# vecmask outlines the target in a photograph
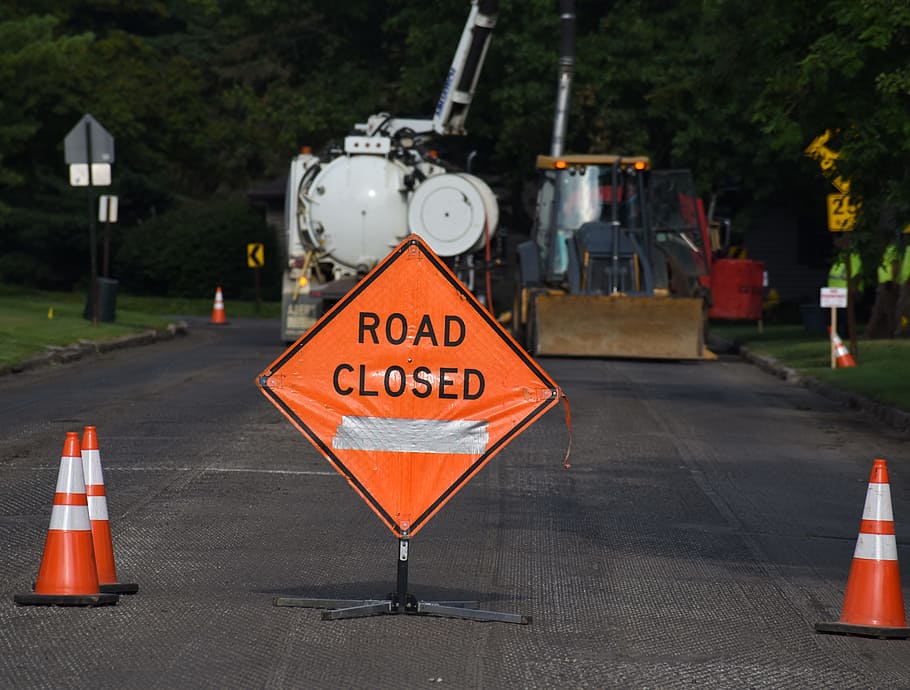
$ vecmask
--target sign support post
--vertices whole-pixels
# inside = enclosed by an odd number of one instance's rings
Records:
[[[411,234],[256,379],[261,391],[345,478],[398,539],[396,588],[385,599],[335,600],[300,598],[275,598],[273,605],[333,609],[321,612],[324,620],[404,613],[522,624],[531,623],[531,616],[483,610],[466,601],[421,601],[408,592],[410,541],[444,504],[513,439],[561,400],[561,390],[420,237]]]
[[[92,191],[93,181],[93,174],[92,167],[93,161],[92,150],[91,123],[88,119],[84,122],[88,175],[87,194],[89,214],[89,234],[90,254],[92,321],[93,327],[97,327],[99,322],[99,297],[97,269],[96,227],[94,215],[94,204]]]
[[[832,306],[831,309],[831,333],[829,337],[830,343],[830,361],[831,369],[836,369],[836,359],[835,336],[837,332],[837,308]]]
[[[837,336],[837,316],[838,308],[843,308],[848,306],[848,288],[841,288],[823,287],[820,291],[820,305],[822,308],[829,307],[831,311],[829,341],[830,339],[830,360],[832,369],[836,369],[836,350],[835,339]]]
[[[402,536],[399,540],[399,553],[397,569],[396,592],[391,593],[383,600],[368,599],[364,600],[344,600],[292,597],[279,597],[274,599],[274,605],[280,607],[292,607],[329,609],[322,612],[322,620],[337,620],[368,617],[387,614],[430,614],[445,617],[490,622],[499,622],[521,624],[531,624],[531,617],[519,614],[477,609],[477,601],[420,601],[413,595],[408,592],[408,571],[409,539]]]
[[[256,305],[256,313],[258,314],[260,310],[261,299],[260,276],[260,270],[264,263],[264,245],[261,243],[247,243],[247,258],[248,266],[254,270],[254,281]]]
[[[92,190],[93,186],[107,186],[111,184],[110,173],[110,166],[114,159],[114,138],[90,115],[85,115],[73,128],[64,139],[65,162],[70,166],[70,186],[86,186],[89,215],[89,243],[91,280],[90,294],[86,311],[86,319],[90,311],[93,326],[97,327],[99,320],[99,295],[97,245],[94,196]]]

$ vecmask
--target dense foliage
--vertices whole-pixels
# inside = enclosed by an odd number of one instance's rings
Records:
[[[0,280],[66,288],[85,281],[88,263],[87,191],[68,187],[62,140],[85,112],[97,118],[116,138],[113,193],[120,195],[121,217],[114,234],[113,274],[139,290],[212,290],[208,256],[231,262],[236,247],[212,248],[212,244],[244,243],[266,236],[260,215],[236,212],[251,189],[282,176],[290,157],[302,143],[318,147],[379,110],[410,116],[431,113],[468,10],[468,0],[409,1],[313,0],[285,3],[268,0],[0,0]],[[769,0],[761,4],[743,0],[578,0],[578,57],[570,125],[571,149],[650,154],[657,165],[693,167],[702,190],[736,188],[740,214],[763,204],[809,197],[823,221],[825,191],[817,165],[803,154],[806,144],[830,129],[840,153],[837,172],[850,181],[853,197],[862,203],[857,235],[869,252],[877,252],[910,215],[910,4],[893,0]],[[548,149],[555,93],[559,19],[555,0],[501,0],[499,22],[468,122],[469,139],[442,143],[459,164],[473,148],[482,171],[501,175],[517,189],[531,174],[533,156]],[[205,274],[183,280],[196,267]]]

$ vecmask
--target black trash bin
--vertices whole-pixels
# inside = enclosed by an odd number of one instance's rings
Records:
[[[98,277],[98,318],[100,322],[114,322],[116,317],[116,301],[118,281],[114,279]],[[91,290],[89,290],[83,315],[86,320],[93,320],[92,296]]]
[[[800,307],[803,325],[807,333],[813,335],[821,335],[826,334],[829,321],[828,309],[824,309],[818,305],[814,304],[802,304]]]

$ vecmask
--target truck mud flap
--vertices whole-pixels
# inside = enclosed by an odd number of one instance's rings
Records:
[[[531,350],[536,355],[578,356],[688,360],[717,358],[704,346],[703,301],[699,298],[647,297],[554,294],[539,293],[533,296],[530,310]]]

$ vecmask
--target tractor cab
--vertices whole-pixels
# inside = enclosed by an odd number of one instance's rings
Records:
[[[625,157],[602,155],[577,155],[564,157],[538,156],[538,167],[541,172],[536,222],[533,234],[540,260],[543,281],[552,285],[564,284],[572,293],[593,294],[695,294],[699,276],[708,274],[705,244],[691,173],[687,170],[651,171],[647,157]]]

